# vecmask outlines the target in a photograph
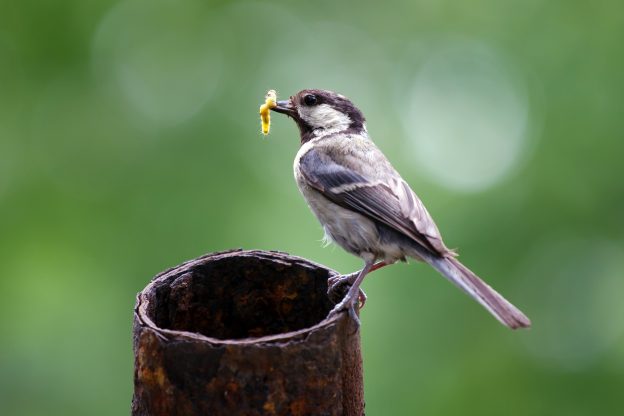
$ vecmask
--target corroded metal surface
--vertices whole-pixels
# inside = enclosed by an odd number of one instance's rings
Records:
[[[327,320],[326,315],[333,305],[327,298],[327,278],[335,272],[304,259],[277,252],[241,250],[210,254],[159,274],[138,296],[134,317],[135,385],[132,415],[363,415],[362,367],[359,343],[359,333],[344,313]]]

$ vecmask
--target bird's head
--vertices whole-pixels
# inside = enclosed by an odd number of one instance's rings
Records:
[[[301,91],[287,100],[276,102],[277,106],[272,109],[277,112],[288,115],[296,122],[300,130],[301,141],[305,142],[313,138],[330,134],[348,131],[359,133],[365,130],[365,120],[363,114],[349,99],[332,91],[313,89],[307,89]]]

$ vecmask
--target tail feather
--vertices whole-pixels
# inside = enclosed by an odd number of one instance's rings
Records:
[[[532,325],[528,317],[482,280],[470,270],[453,257],[432,257],[428,256],[423,259],[449,280],[478,302],[484,307],[497,319],[503,324],[512,329],[527,328]]]

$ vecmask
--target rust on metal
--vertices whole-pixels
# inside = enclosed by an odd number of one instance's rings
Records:
[[[345,312],[326,320],[327,314],[334,304],[327,297],[327,278],[336,272],[304,259],[279,252],[234,250],[206,255],[161,273],[137,296],[133,331],[135,360],[134,391],[132,414],[136,416],[191,415],[363,415],[364,409],[362,367],[359,333]]]

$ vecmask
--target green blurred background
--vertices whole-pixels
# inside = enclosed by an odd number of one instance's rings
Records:
[[[624,8],[621,2],[513,1],[205,2],[195,1],[9,0],[0,2],[0,409],[2,415],[128,415],[132,391],[131,320],[135,294],[160,270],[207,252],[236,247],[284,250],[349,273],[361,264],[338,248],[321,248],[322,230],[298,193],[292,177],[292,161],[299,143],[293,122],[274,116],[271,137],[261,138],[257,111],[266,90],[274,87],[283,98],[305,87],[334,89],[350,97],[366,114],[370,134],[428,206],[450,247],[459,247],[462,260],[528,313],[535,325],[530,331],[509,332],[429,268],[419,264],[399,265],[376,272],[363,285],[370,298],[362,313],[367,409],[369,415],[621,415],[624,386],[624,211],[623,70]]]

